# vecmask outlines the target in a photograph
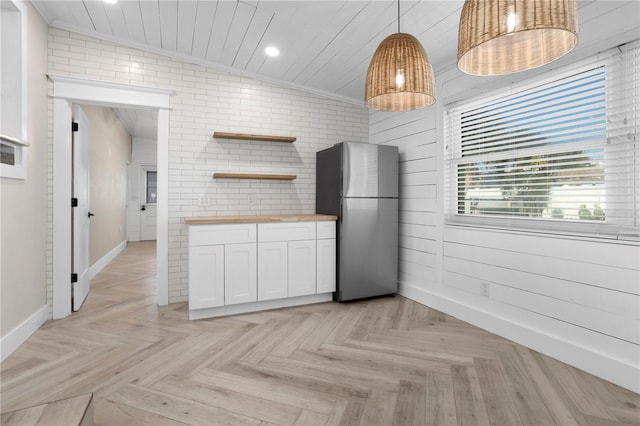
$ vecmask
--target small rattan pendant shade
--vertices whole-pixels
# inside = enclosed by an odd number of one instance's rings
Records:
[[[374,54],[367,72],[365,90],[365,103],[367,107],[379,110],[390,111],[403,111],[419,109],[435,104],[434,74],[425,52],[421,44],[414,36],[404,33],[397,33],[391,35],[383,40]]]
[[[475,75],[503,75],[541,66],[562,56],[574,48],[578,40],[576,0],[465,0],[460,20],[458,47],[458,66],[461,71]]]

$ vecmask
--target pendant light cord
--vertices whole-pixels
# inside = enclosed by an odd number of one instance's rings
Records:
[[[398,18],[397,22],[398,28],[398,33],[400,33],[400,0],[397,0]]]

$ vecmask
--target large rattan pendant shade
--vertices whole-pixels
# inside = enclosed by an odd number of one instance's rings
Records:
[[[395,33],[383,40],[376,50],[369,66],[366,78],[365,95],[365,102],[367,107],[379,110],[390,111],[403,111],[419,109],[432,105],[435,101],[434,76],[432,68],[427,56],[421,44],[414,36],[404,33]]]
[[[503,75],[541,66],[558,58],[572,50],[577,45],[578,35],[576,0],[465,0],[460,20],[458,47],[458,66],[461,71],[475,75]]]

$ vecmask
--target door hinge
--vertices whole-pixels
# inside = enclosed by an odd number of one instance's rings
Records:
[[[74,283],[78,282],[78,274],[76,273],[72,273],[71,276],[71,282]]]
[[[77,122],[72,122],[72,130],[73,132],[77,132],[79,130],[79,126]]]
[[[75,198],[75,197],[71,199],[71,207],[78,207],[78,198]]]

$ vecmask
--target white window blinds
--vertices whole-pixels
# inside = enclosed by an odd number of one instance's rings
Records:
[[[446,214],[448,223],[531,229],[542,231],[576,233],[637,240],[640,220],[640,158],[637,138],[640,121],[640,64],[638,42],[620,48],[580,69],[557,74],[553,79],[480,100],[449,106],[445,119],[446,168],[445,174]]]

